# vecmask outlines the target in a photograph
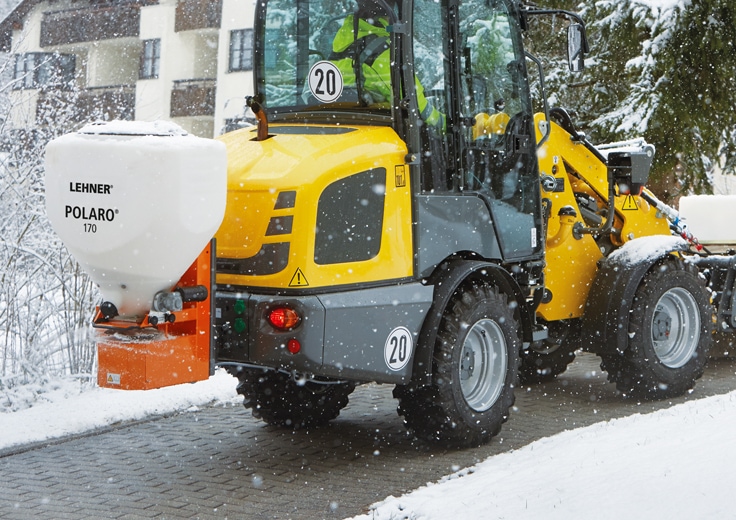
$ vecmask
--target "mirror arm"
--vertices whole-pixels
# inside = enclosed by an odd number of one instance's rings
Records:
[[[528,6],[521,11],[522,16],[537,15],[561,15],[573,20],[582,26],[582,52],[585,54],[589,53],[589,47],[586,34],[584,21],[577,13],[570,11],[558,9],[536,9]]]

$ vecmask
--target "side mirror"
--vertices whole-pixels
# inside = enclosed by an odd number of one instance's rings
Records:
[[[568,60],[569,70],[572,72],[581,72],[584,68],[584,56],[588,51],[588,47],[584,25],[575,23],[577,24],[571,24],[568,28]]]

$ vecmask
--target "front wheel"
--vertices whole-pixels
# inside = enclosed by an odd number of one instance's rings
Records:
[[[399,414],[404,416],[405,425],[418,437],[426,441],[437,442],[452,446],[462,447],[482,444],[498,433],[508,417],[509,409],[513,404],[518,374],[520,343],[518,324],[504,294],[496,288],[485,285],[472,285],[459,289],[440,322],[434,355],[432,384],[420,388],[396,387],[393,395],[399,399]]]
[[[712,319],[713,312],[708,293],[695,268],[678,260],[659,264],[646,275],[635,295],[630,315],[629,344],[622,356],[617,353],[603,353],[601,367],[608,372],[608,377],[622,393],[638,398],[659,399],[683,395],[702,376],[712,341],[713,324]]]

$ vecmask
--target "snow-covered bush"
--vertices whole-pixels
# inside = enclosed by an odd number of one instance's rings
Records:
[[[72,95],[65,91],[63,102],[55,104],[56,109],[47,113],[47,120],[28,131],[14,128],[6,121],[0,122],[0,263],[0,410],[26,406],[29,394],[41,392],[48,381],[60,377],[78,378],[82,384],[91,384],[95,370],[95,352],[90,326],[97,299],[96,289],[51,229],[45,211],[43,158],[45,145],[56,136],[72,130],[77,126]],[[7,83],[0,90],[0,113],[7,114],[11,102],[7,93],[13,84]]]

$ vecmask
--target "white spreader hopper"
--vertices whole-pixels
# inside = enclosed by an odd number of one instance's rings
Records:
[[[694,234],[703,245],[736,245],[736,229],[733,224],[736,217],[736,195],[692,195],[681,197],[679,201],[679,213],[688,226],[689,231]]]
[[[46,206],[50,223],[71,253],[100,288],[104,301],[113,304],[121,318],[145,316],[152,307],[153,298],[160,291],[170,290],[213,237],[223,218],[226,204],[226,152],[223,143],[190,135],[173,123],[159,121],[152,123],[116,121],[88,125],[77,132],[65,135],[49,143],[46,149]]]

